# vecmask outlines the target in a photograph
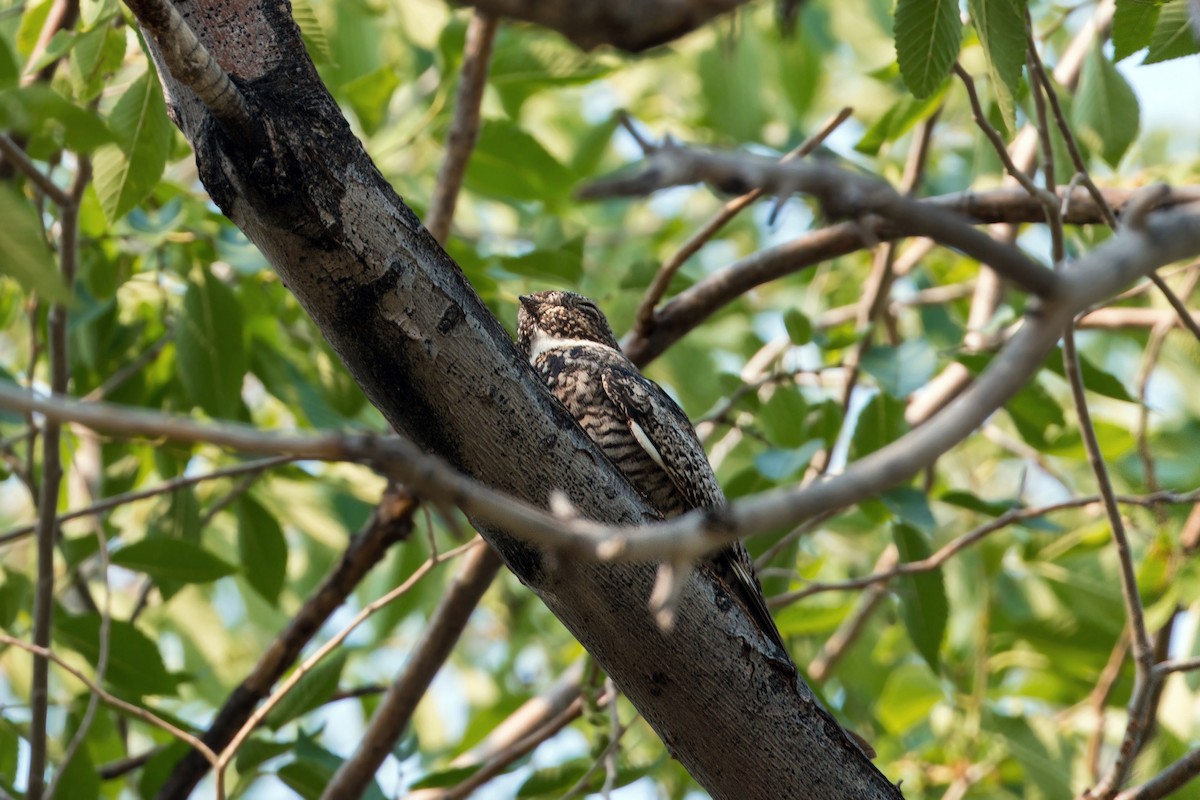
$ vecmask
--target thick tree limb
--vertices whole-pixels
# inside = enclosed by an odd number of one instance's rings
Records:
[[[467,4],[492,14],[531,22],[558,32],[585,51],[608,44],[630,52],[638,52],[669,42],[742,5],[746,0],[470,0]]]
[[[253,0],[192,0],[175,6],[235,81],[262,129],[256,135],[232,138],[212,118],[194,90],[160,69],[174,118],[194,147],[202,179],[216,203],[258,245],[388,421],[426,450],[442,454],[456,469],[503,493],[543,507],[555,487],[586,517],[626,525],[652,518],[654,514],[544,387],[457,269],[370,162],[316,75],[285,6]],[[648,566],[571,564],[521,542],[501,527],[483,524],[480,530],[511,567],[590,650],[690,772],[716,797],[895,798],[899,794],[818,705],[794,672],[771,660],[768,644],[719,584],[697,575],[688,580],[670,636],[659,630],[645,607],[653,572]],[[648,19],[645,6],[638,4],[639,25]]]
[[[913,235],[917,232],[867,219],[855,223],[843,222],[805,234],[792,241],[758,251],[689,287],[659,308],[649,332],[644,337],[627,336],[621,343],[633,362],[644,366],[718,310],[754,287],[832,259],[869,247],[875,243]],[[968,216],[979,224],[1045,222],[1045,209],[1018,186],[981,192],[954,193],[918,202],[935,204]],[[1103,222],[1103,213],[1084,188],[1060,191],[1059,199],[1071,198],[1065,220],[1069,224],[1094,224]],[[1176,205],[1200,200],[1200,186],[1174,188],[1166,205]],[[1119,213],[1134,194],[1134,190],[1110,189],[1103,191],[1105,199]]]

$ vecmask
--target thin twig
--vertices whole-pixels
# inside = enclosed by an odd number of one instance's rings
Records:
[[[26,154],[8,135],[0,134],[0,154],[7,159],[39,189],[44,195],[61,208],[71,205],[71,197],[69,193],[59,187],[44,173],[35,164]]]
[[[47,419],[43,431],[42,479],[38,501],[37,554],[37,576],[34,600],[33,645],[47,649],[50,645],[54,598],[54,551],[58,536],[57,507],[63,474],[62,457],[62,425]],[[44,658],[34,657],[31,684],[30,758],[28,768],[27,799],[41,800],[45,787],[47,717],[49,700],[48,685],[48,663]],[[61,234],[59,256],[63,287],[70,293],[74,285],[77,259],[79,201],[91,177],[90,162],[83,158],[77,168],[72,187],[60,209]],[[51,305],[47,321],[47,333],[51,392],[66,394],[70,376],[68,345],[68,310],[64,302]]]
[[[57,519],[59,525],[69,521],[98,514],[136,501],[170,493],[208,481],[251,473],[258,473],[276,466],[293,462],[297,459],[291,455],[275,456],[194,475],[186,475],[165,481],[148,488],[127,492],[98,501],[87,506],[60,514]],[[11,529],[0,536],[0,546],[19,540],[35,530],[35,522]]]
[[[495,15],[476,9],[468,26],[453,116],[447,137],[444,160],[439,170],[427,216],[427,227],[439,243],[444,245],[448,239],[458,197],[467,166],[478,136],[481,103],[486,83],[489,61],[498,21]]]
[[[944,545],[927,558],[902,564],[895,567],[858,578],[826,583],[812,583],[802,589],[772,597],[769,602],[774,607],[786,605],[816,594],[832,591],[850,591],[890,581],[896,577],[930,571],[941,566],[953,556],[990,535],[1011,525],[1064,510],[1080,508],[1105,502],[1104,498],[1098,495],[1067,500],[1031,508],[1014,508]],[[1116,501],[1123,504],[1150,507],[1162,504],[1190,504],[1200,501],[1200,488],[1184,493],[1164,491],[1140,496],[1117,495]]]
[[[486,542],[476,539],[447,553],[446,558],[473,548],[427,624],[404,669],[381,700],[354,754],[343,762],[323,791],[321,798],[327,800],[361,796],[384,760],[392,751],[408,723],[419,701],[461,637],[471,614],[493,581],[502,564],[498,555]]]
[[[487,763],[459,784],[446,790],[441,796],[441,800],[462,800],[469,797],[480,787],[504,771],[509,765],[531,752],[539,745],[556,734],[581,715],[584,702],[579,698],[538,730],[517,742],[507,749],[498,753]]]
[[[411,538],[414,510],[420,506],[412,496],[389,487],[364,526],[352,536],[339,561],[269,645],[265,647],[255,666],[230,694],[214,717],[203,737],[205,744],[215,750],[225,747],[306,646],[394,543]],[[197,751],[191,750],[178,761],[160,791],[161,797],[187,797],[208,769],[208,764]]]
[[[13,646],[52,662],[84,684],[87,689],[101,698],[104,703],[114,708],[157,728],[190,745],[201,753],[211,763],[216,763],[217,755],[196,737],[162,718],[145,709],[127,702],[111,694],[51,650],[33,645],[0,632],[0,643]]]
[[[101,565],[101,573],[104,590],[104,602],[100,609],[100,620],[98,648],[95,676],[95,683],[103,685],[106,675],[110,656],[111,632],[112,592],[108,577],[110,562],[109,552],[103,526],[96,526],[95,534]],[[65,774],[69,765],[84,742],[91,727],[98,708],[99,696],[94,693],[89,696],[86,709],[78,727],[63,755],[45,796],[49,800],[55,796],[60,781]]]
[[[1055,296],[1060,288],[1053,273],[1023,254],[1018,248],[998,242],[958,215],[900,195],[886,182],[827,164],[807,163],[782,163],[748,153],[704,152],[674,144],[661,144],[645,160],[643,170],[628,177],[614,177],[595,181],[578,193],[589,199],[635,195],[672,186],[703,182],[719,187],[760,188],[783,197],[799,191],[816,197],[832,215],[858,220],[874,214],[916,235],[926,236],[988,265],[1026,291],[1045,299]]]
[[[476,539],[448,551],[436,560],[430,559],[417,568],[402,584],[368,604],[345,626],[299,665],[293,672],[249,717],[246,722],[212,762],[219,781],[221,775],[245,740],[285,695],[327,655],[335,649],[365,620],[394,600],[406,593],[434,568],[478,546],[484,546],[481,540]]]

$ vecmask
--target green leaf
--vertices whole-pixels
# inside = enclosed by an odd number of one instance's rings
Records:
[[[937,355],[935,349],[925,339],[912,339],[896,347],[877,346],[870,349],[861,359],[861,368],[874,377],[882,390],[893,397],[904,398],[927,383],[937,367]]]
[[[1,573],[5,580],[0,586],[0,628],[11,629],[19,614],[23,610],[29,611],[33,607],[31,602],[33,587],[32,581],[21,572],[4,569]]]
[[[904,417],[905,405],[903,401],[883,392],[878,392],[871,397],[857,419],[852,439],[853,451],[856,458],[861,458],[879,449],[897,439],[909,429]]]
[[[1065,421],[1062,408],[1042,386],[1035,382],[1029,382],[1004,406],[1022,438],[1037,449],[1044,449],[1061,434]]]
[[[120,68],[126,48],[126,38],[123,30],[104,24],[80,35],[77,40],[70,61],[70,77],[74,94],[82,100],[90,100],[97,96],[104,87],[108,76]]]
[[[900,734],[927,720],[929,713],[937,703],[944,699],[944,692],[936,676],[919,663],[904,663],[891,670],[876,704],[876,713],[880,721],[888,731],[894,734]]]
[[[937,529],[937,523],[925,492],[910,486],[900,486],[883,493],[878,497],[899,522],[909,525],[929,536]]]
[[[1080,375],[1086,389],[1106,397],[1127,402],[1137,402],[1136,398],[1131,395],[1120,380],[1110,373],[1102,369],[1080,353],[1079,357]],[[1063,362],[1061,347],[1056,349],[1048,356],[1043,365],[1049,371],[1065,379],[1065,370]]]
[[[35,84],[0,93],[0,125],[28,135],[45,134],[65,144],[67,148],[84,154],[114,141],[114,134],[97,114],[72,102],[45,84]]]
[[[231,289],[206,270],[201,270],[198,281],[189,283],[184,299],[183,313],[176,332],[177,361],[180,379],[189,398],[211,416],[219,418],[237,418],[241,416],[241,390],[246,369],[243,342],[241,309]]]
[[[48,65],[56,62],[70,52],[76,41],[76,35],[73,31],[59,30],[53,36],[43,51],[39,54],[37,58],[28,63],[25,68],[25,73],[33,73],[38,72]]]
[[[1158,20],[1162,0],[1117,0],[1112,25],[1112,37],[1114,48],[1114,61],[1118,62],[1149,45]]]
[[[808,406],[799,388],[793,385],[781,385],[776,387],[767,401],[763,403],[759,416],[759,421],[768,440],[773,444],[782,448],[799,447],[811,438],[807,433],[805,423]]]
[[[20,73],[16,58],[8,41],[0,36],[0,90],[5,90],[15,87],[18,83]]]
[[[336,691],[348,654],[347,649],[340,649],[321,661],[302,677],[267,715],[266,722],[270,728],[275,729],[325,703]]]
[[[795,449],[770,449],[757,455],[754,460],[755,467],[764,476],[776,482],[784,481],[795,476],[807,467],[814,455],[824,447],[824,440],[816,439],[807,442]]]
[[[156,580],[165,580],[186,583],[207,583],[237,572],[237,568],[194,542],[163,536],[156,536],[127,545],[114,553],[111,560],[114,565],[145,573]]]
[[[941,645],[945,634],[949,611],[941,568],[902,576],[896,582],[906,629],[918,651],[935,673],[939,671]],[[910,525],[899,523],[893,526],[893,534],[899,553],[901,563],[919,561],[931,555],[932,551],[924,534]]]
[[[995,94],[1004,121],[1009,130],[1015,129],[1015,107],[1013,96],[1018,92],[1021,71],[1025,62],[1026,46],[1025,16],[1027,0],[967,0],[972,21],[982,43],[990,83]]]
[[[949,74],[958,54],[962,36],[962,24],[957,0],[899,0],[896,8],[894,29],[896,52],[902,78],[913,95],[918,98],[928,97],[937,89]]]
[[[531,798],[549,795],[560,796],[572,787],[587,771],[591,764],[591,759],[574,759],[564,763],[538,769],[523,782],[516,794],[516,798]],[[597,771],[597,777],[603,780],[602,771]]]
[[[940,107],[949,87],[949,81],[944,79],[938,89],[927,97],[919,99],[911,96],[904,96],[873,124],[869,127],[855,147],[856,151],[869,155],[877,155],[883,144],[895,141],[908,132],[919,122],[928,118]]]
[[[752,26],[740,26],[735,42],[722,41],[717,37],[698,59],[697,72],[705,102],[703,120],[710,128],[736,142],[757,141],[762,140],[762,128],[770,120],[762,76],[774,51],[765,48],[756,28]]]
[[[116,138],[116,143],[100,147],[94,155],[94,184],[103,209],[110,222],[115,222],[143,199],[158,182],[164,170],[172,139],[172,128],[167,116],[159,82],[153,70],[148,70],[129,86],[114,107],[109,117],[109,126]]]
[[[410,786],[411,790],[444,788],[453,786],[458,784],[478,771],[484,765],[476,764],[462,767],[451,767],[429,773],[416,781]]]
[[[373,135],[386,120],[388,108],[391,98],[401,81],[393,68],[386,66],[354,79],[343,86],[342,90],[367,134]]]
[[[317,15],[313,3],[309,0],[292,0],[292,12],[293,18],[301,31],[301,35],[307,50],[314,63],[320,66],[332,64],[334,60],[328,36]]]
[[[792,307],[784,311],[783,319],[786,330],[792,343],[796,345],[803,345],[808,343],[812,340],[813,332],[813,326],[810,319],[796,308]]]
[[[93,761],[87,747],[81,747],[76,752],[73,758],[64,771],[58,776],[60,796],[81,800],[101,797],[101,784],[96,765]]]
[[[108,657],[105,680],[114,687],[132,696],[155,694],[169,694],[175,691],[177,682],[168,672],[156,645],[147,635],[128,622],[114,619],[110,621]],[[100,614],[70,615],[63,613],[55,615],[53,637],[58,644],[75,651],[95,667],[99,657],[99,638],[101,623]]]
[[[567,286],[577,286],[583,275],[583,252],[584,238],[581,234],[557,245],[536,249],[524,255],[501,258],[500,263],[503,268],[515,274],[557,282]]]
[[[1070,781],[1072,760],[1068,755],[1060,752],[1060,741],[1051,741],[1046,737],[1037,735],[1026,720],[989,713],[985,715],[985,727],[1000,733],[1007,742],[1009,751],[1024,769],[1026,781],[1038,787],[1045,797],[1069,797],[1074,795]]]
[[[25,56],[30,55],[34,49],[46,22],[50,10],[54,5],[54,0],[42,0],[38,2],[26,4],[21,19],[16,35],[15,40],[18,52]]]
[[[33,207],[9,185],[0,186],[0,218],[5,222],[0,227],[0,273],[14,279],[28,292],[34,292],[46,299],[61,302],[68,298],[68,294],[62,282],[53,257],[42,234],[40,225]]]
[[[491,196],[522,201],[545,201],[566,196],[575,182],[573,173],[556,159],[532,136],[510,122],[499,120],[486,120],[482,126],[477,145],[469,164],[465,178],[467,188]]]
[[[1102,48],[1098,45],[1092,48],[1085,62],[1072,111],[1079,138],[1092,150],[1100,153],[1107,163],[1115,168],[1137,135],[1139,127],[1139,108],[1135,93],[1113,63],[1104,56]]]
[[[277,520],[262,506],[250,497],[244,496],[237,501],[239,559],[244,568],[244,574],[250,585],[272,605],[278,605],[278,597],[285,581],[288,552],[283,532]]]
[[[271,759],[290,752],[292,748],[292,743],[269,740],[259,737],[255,737],[247,740],[239,747],[235,761],[235,766],[240,773],[248,773],[263,763]]]
[[[1200,45],[1197,41],[1193,30],[1188,8],[1187,0],[1169,0],[1160,10],[1149,45],[1149,50],[1143,64],[1152,64],[1187,56],[1200,52]]]

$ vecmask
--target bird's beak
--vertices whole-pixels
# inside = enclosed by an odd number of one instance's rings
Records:
[[[531,296],[519,296],[519,300],[525,311],[532,315],[536,316],[539,304],[537,300]]]

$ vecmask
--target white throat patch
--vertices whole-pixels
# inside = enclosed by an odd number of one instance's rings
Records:
[[[584,347],[597,348],[619,354],[619,351],[606,344],[582,339],[556,337],[549,335],[540,329],[536,329],[532,336],[529,357],[530,362],[535,365],[539,357],[549,352],[560,348],[577,347]]]

